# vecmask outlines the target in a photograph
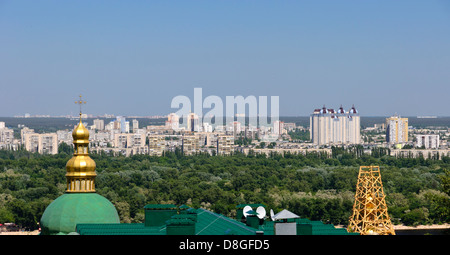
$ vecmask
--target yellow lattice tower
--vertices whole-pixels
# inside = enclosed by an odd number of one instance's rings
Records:
[[[381,178],[380,170],[379,166],[361,166],[359,172],[353,209],[353,213],[349,221],[348,232],[357,232],[363,235],[395,235],[394,229],[388,214],[388,209],[385,200]]]

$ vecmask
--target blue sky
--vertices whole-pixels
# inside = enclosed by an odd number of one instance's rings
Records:
[[[84,111],[91,114],[142,115],[165,114],[178,111],[169,107],[174,96],[184,95],[193,99],[194,87],[203,88],[203,96],[215,95],[224,99],[228,96],[280,96],[280,116],[305,116],[323,105],[337,109],[341,104],[348,109],[354,104],[363,116],[384,116],[396,113],[406,116],[423,115],[450,116],[450,2],[445,0],[365,1],[300,1],[246,1],[166,1],[25,1],[0,1],[0,116],[22,115],[26,113],[55,115],[76,114],[78,109],[74,102],[81,93],[88,102]]]

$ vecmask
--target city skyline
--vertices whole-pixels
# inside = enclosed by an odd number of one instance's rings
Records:
[[[333,1],[310,2],[302,1],[267,1],[189,2],[177,1],[169,3],[162,1],[124,3],[107,1],[69,3],[50,1],[29,2],[21,1],[1,1],[0,6],[0,28],[3,36],[0,42],[0,82],[2,89],[0,96],[0,117],[10,117],[27,113],[34,115],[77,115],[77,107],[73,103],[81,93],[88,104],[82,112],[94,115],[112,114],[126,116],[166,115],[177,110],[171,108],[171,100],[181,94],[193,99],[195,87],[202,87],[204,96],[214,95],[223,99],[227,96],[279,96],[280,116],[309,116],[315,108],[325,107],[336,109],[342,104],[347,111],[354,104],[363,116],[390,116],[397,113],[402,116],[433,115],[438,116],[450,116],[448,108],[450,52],[449,45],[450,4],[443,1],[379,1],[375,2]]]

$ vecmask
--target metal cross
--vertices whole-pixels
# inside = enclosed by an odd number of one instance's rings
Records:
[[[87,102],[82,100],[82,95],[79,96],[80,100],[79,101],[75,101],[75,104],[79,104],[80,106],[80,117],[82,114],[81,108],[82,104],[87,104],[85,103]]]

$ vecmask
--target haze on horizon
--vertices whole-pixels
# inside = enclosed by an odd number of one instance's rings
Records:
[[[194,88],[203,88],[203,98],[213,95],[223,98],[227,96],[279,96],[280,116],[308,116],[315,108],[328,107],[336,109],[341,105],[348,110],[354,104],[362,116],[388,116],[396,113],[403,116],[429,115],[450,116],[448,97],[450,93],[450,3],[446,1],[386,1],[266,1],[75,1],[0,1],[0,117],[29,114],[58,115],[78,114],[78,106],[74,104],[80,93],[88,103],[84,108],[87,114],[100,115],[104,114],[149,116],[166,114],[179,110],[170,108],[171,100],[180,94],[193,99]]]

